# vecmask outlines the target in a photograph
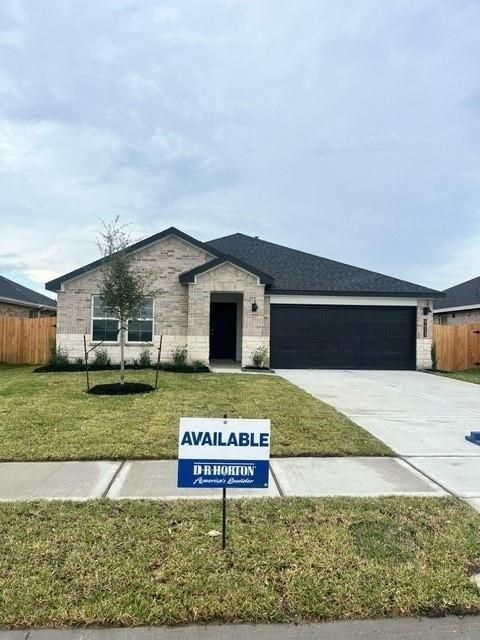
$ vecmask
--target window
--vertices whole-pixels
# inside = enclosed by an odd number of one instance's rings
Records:
[[[447,315],[441,315],[440,318],[440,324],[443,325],[447,325],[448,323],[448,319]]]
[[[103,306],[102,298],[98,295],[93,295],[92,316],[92,341],[102,341],[117,342],[118,338],[119,321],[107,313]]]
[[[426,338],[428,337],[428,320],[425,318],[423,322],[423,337]]]
[[[119,320],[107,312],[103,305],[102,298],[98,295],[94,295],[92,309],[92,341],[99,341],[118,342]],[[144,303],[138,318],[129,320],[127,330],[127,342],[151,342],[153,337],[153,298],[145,298]]]
[[[137,319],[132,319],[128,321],[128,333],[127,342],[151,342],[153,337],[153,298],[145,298],[141,311]]]

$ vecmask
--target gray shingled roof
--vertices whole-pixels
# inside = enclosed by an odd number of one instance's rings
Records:
[[[268,242],[239,233],[215,239],[207,243],[201,242],[174,227],[173,226],[128,247],[128,251],[138,250],[169,235],[176,235],[214,255],[212,262],[221,262],[229,259],[260,272],[270,290],[276,292],[300,293],[304,292],[324,294],[409,296],[414,297],[444,297],[441,292],[412,283]],[[99,259],[46,283],[46,289],[57,292],[61,287],[63,282],[101,266],[103,259]],[[180,281],[189,282],[189,277],[199,269],[203,270],[207,267],[203,266],[180,275]]]
[[[0,275],[0,300],[16,301],[36,308],[40,306],[45,306],[55,308],[56,306],[56,301],[35,291],[17,283],[5,277]]]
[[[274,279],[274,283],[270,290],[278,292],[310,292],[330,294],[350,294],[408,296],[426,296],[430,297],[443,296],[438,291],[395,278],[289,248],[239,233],[211,240],[207,244],[224,253],[229,254],[271,275]]]
[[[480,277],[476,277],[472,279],[449,288],[444,291],[445,296],[446,297],[435,302],[434,307],[435,309],[452,308],[456,307],[478,305],[480,308]]]

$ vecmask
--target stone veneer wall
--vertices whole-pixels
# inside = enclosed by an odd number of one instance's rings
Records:
[[[205,361],[209,359],[210,300],[212,292],[233,293],[243,293],[242,336],[242,367],[252,363],[252,353],[258,346],[265,346],[269,349],[270,324],[270,306],[269,297],[265,295],[265,287],[259,283],[257,277],[229,263],[225,263],[209,271],[196,276],[196,282],[188,285],[188,352],[190,358]],[[259,307],[256,312],[252,312],[252,303],[254,299]]]
[[[431,352],[433,332],[433,301],[430,299],[419,299],[417,302],[417,312],[416,359],[416,365],[418,369],[429,369],[432,365]],[[424,307],[429,307],[431,311],[426,317],[423,312]],[[424,322],[426,319],[426,338],[424,335]]]
[[[156,358],[160,335],[163,335],[161,361],[171,360],[172,352],[176,345],[187,346],[188,307],[188,287],[180,284],[178,277],[180,273],[187,271],[213,258],[210,254],[172,235],[162,239],[139,252],[137,265],[139,269],[152,271],[154,275],[152,286],[155,291],[154,302],[154,334],[151,349],[152,361]],[[67,348],[71,359],[83,356],[83,334],[87,334],[87,344],[91,344],[91,315],[92,295],[98,292],[99,268],[65,283],[63,291],[58,292],[57,335],[57,344]],[[137,358],[144,344],[126,344],[126,360]],[[114,362],[119,362],[119,345],[101,344],[106,348]]]

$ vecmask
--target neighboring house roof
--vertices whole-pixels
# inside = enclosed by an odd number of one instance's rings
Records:
[[[0,276],[0,301],[13,303],[36,308],[41,308],[45,307],[51,309],[56,309],[56,301],[35,291],[17,283],[3,276]]]
[[[211,254],[212,260],[180,275],[180,281],[184,283],[193,282],[195,276],[226,262],[230,262],[259,276],[261,282],[267,285],[270,291],[278,293],[309,293],[331,295],[335,294],[356,295],[376,295],[412,297],[443,297],[441,292],[405,281],[268,242],[239,233],[219,238],[203,243],[173,227],[160,232],[130,246],[127,251],[136,251],[170,235],[175,235]],[[102,258],[46,283],[46,289],[53,291],[59,290],[64,282],[98,267],[102,265]]]
[[[385,275],[293,249],[239,233],[211,240],[206,244],[216,249],[234,256],[251,265],[270,274],[274,279],[272,292],[294,293],[298,292],[324,294],[413,296],[441,297],[443,294],[435,290]]]
[[[437,312],[441,309],[455,309],[465,307],[471,308],[480,307],[480,276],[479,276],[444,290],[445,297],[434,304],[435,312]]]

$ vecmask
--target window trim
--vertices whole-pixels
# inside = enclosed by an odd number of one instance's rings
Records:
[[[154,296],[145,296],[144,299],[152,299],[152,315],[151,319],[149,318],[143,318],[127,319],[127,336],[126,345],[140,345],[144,344],[149,345],[153,344],[154,333],[155,311],[155,300]],[[128,324],[130,320],[151,320],[152,324],[152,336],[150,341],[132,341],[128,340]]]
[[[102,297],[97,293],[91,294],[90,330],[90,336],[92,345],[100,343],[107,345],[115,346],[121,344],[117,337],[117,341],[98,340],[94,340],[93,335],[93,323],[94,319],[104,319],[117,321],[117,328],[119,328],[120,322],[117,318],[104,318],[94,317],[94,297]],[[152,299],[152,316],[151,320],[152,324],[152,337],[151,341],[128,341],[128,323],[130,319],[127,320],[127,332],[125,345],[139,345],[146,344],[148,345],[153,344],[155,319],[155,300],[154,296],[145,296],[145,299]],[[144,319],[149,321],[149,318]],[[118,331],[117,336],[120,335]]]

